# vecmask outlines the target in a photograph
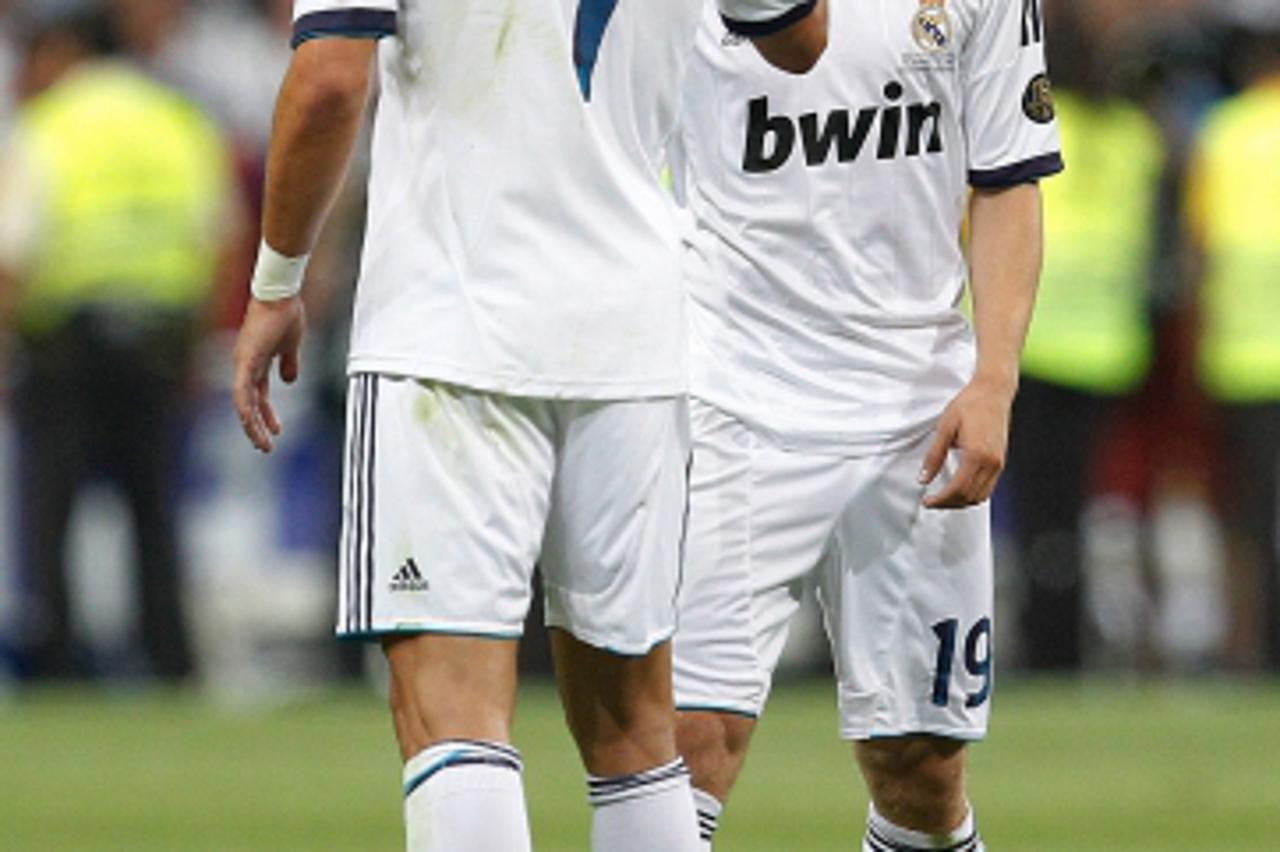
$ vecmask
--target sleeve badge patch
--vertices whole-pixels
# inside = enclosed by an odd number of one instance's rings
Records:
[[[1056,114],[1049,77],[1044,73],[1040,73],[1031,79],[1023,95],[1022,102],[1023,110],[1028,119],[1038,124],[1047,124],[1053,121]]]

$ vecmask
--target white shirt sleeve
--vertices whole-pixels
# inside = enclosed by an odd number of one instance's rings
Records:
[[[378,39],[395,35],[397,31],[397,0],[294,0],[294,23],[292,43],[295,48],[304,42],[316,38],[337,37]]]
[[[977,23],[963,49],[961,64],[964,104],[964,127],[968,151],[969,183],[977,188],[996,188],[1040,180],[1064,169],[1044,51],[1044,28],[1040,0],[985,0],[979,9]]]
[[[722,17],[726,27],[731,32],[741,36],[756,37],[768,35],[783,29],[802,19],[812,12],[816,5],[816,0],[718,0]]]

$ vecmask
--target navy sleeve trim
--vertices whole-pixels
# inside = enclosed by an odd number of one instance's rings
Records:
[[[803,19],[813,12],[817,4],[817,0],[807,0],[777,17],[762,21],[741,21],[722,15],[722,19],[726,28],[733,34],[749,38],[754,38],[771,35],[785,29]]]
[[[371,9],[343,9],[321,11],[304,15],[295,21],[291,45],[295,48],[307,41],[318,38],[337,37],[378,39],[395,35],[397,31],[396,11]]]
[[[1063,171],[1065,166],[1060,152],[1054,152],[1026,160],[1012,165],[990,170],[970,170],[969,175],[969,185],[978,188],[1004,188],[1037,181]]]

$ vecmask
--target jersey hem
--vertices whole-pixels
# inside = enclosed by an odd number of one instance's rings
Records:
[[[471,389],[505,396],[562,399],[618,400],[623,399],[674,398],[687,395],[687,381],[678,376],[667,376],[641,381],[586,381],[579,379],[543,378],[477,372],[453,365],[415,359],[380,356],[354,355],[348,359],[348,376],[364,373],[394,375],[461,386]]]
[[[940,406],[937,416],[920,424],[885,437],[863,440],[810,433],[798,436],[798,430],[781,430],[770,427],[757,418],[733,409],[695,391],[691,391],[690,397],[698,403],[710,407],[720,414],[736,421],[779,451],[840,458],[867,458],[896,454],[918,444],[933,432],[944,407]]]

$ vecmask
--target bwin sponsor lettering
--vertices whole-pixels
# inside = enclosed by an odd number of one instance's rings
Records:
[[[854,110],[847,108],[834,109],[824,116],[816,112],[805,113],[794,119],[784,115],[770,115],[767,96],[749,100],[743,166],[745,172],[755,174],[772,172],[785,165],[799,146],[807,166],[816,167],[830,162],[849,163],[860,159],[874,135],[875,157],[881,161],[943,152],[941,125],[943,108],[940,102],[899,104],[904,92],[901,83],[891,82],[885,86],[884,93],[891,105],[880,107],[875,106]]]

